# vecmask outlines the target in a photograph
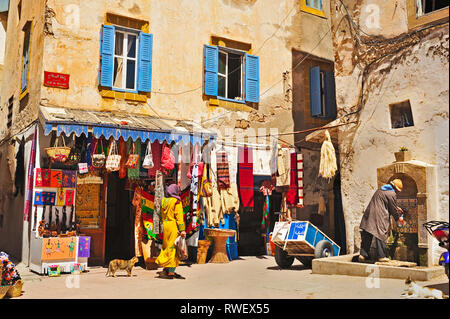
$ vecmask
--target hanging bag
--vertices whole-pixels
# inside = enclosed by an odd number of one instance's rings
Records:
[[[55,140],[54,146],[52,147],[46,148],[46,153],[52,163],[62,163],[66,162],[68,158],[71,151],[71,147],[66,147],[64,137],[60,136],[62,138],[64,146],[60,147],[59,145],[58,147],[58,136]]]
[[[138,165],[139,161],[139,154],[136,154],[135,149],[135,145],[132,141],[132,145],[130,153],[128,157],[128,159],[125,165],[128,169],[136,169]]]
[[[188,258],[188,249],[187,244],[185,238],[178,236],[175,241],[176,253],[176,255],[180,261],[187,260]]]
[[[99,169],[105,166],[106,157],[104,153],[103,144],[102,138],[101,140],[101,153],[93,154],[92,157],[92,166],[95,168]],[[97,145],[98,147],[98,143],[97,141]]]
[[[121,155],[118,154],[117,145],[116,141],[114,139],[111,143],[109,153],[105,165],[107,170],[110,172],[118,171],[120,167]]]
[[[147,144],[146,152],[145,155],[142,166],[146,169],[150,169],[154,167],[153,157],[152,154],[151,149],[151,145],[150,140]]]
[[[163,146],[163,149],[161,161],[161,167],[167,171],[165,172],[169,172],[174,169],[175,165],[175,158],[173,152],[172,152],[170,147],[165,143]]]

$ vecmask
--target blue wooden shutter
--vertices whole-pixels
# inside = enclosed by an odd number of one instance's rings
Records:
[[[23,58],[22,80],[21,87],[21,93],[23,93],[27,88],[29,64],[29,49],[28,49]]]
[[[318,67],[310,67],[310,82],[309,80],[310,88],[310,102],[311,116],[320,116],[322,112],[321,97],[321,90],[320,71],[320,67],[316,66]]]
[[[99,81],[101,86],[106,87],[113,87],[113,69],[114,49],[115,31],[115,27],[107,25],[102,25],[101,40],[101,53],[100,72],[100,76]]]
[[[335,85],[334,72],[325,72],[325,82],[326,112],[326,116],[330,118],[336,118],[337,113],[336,110],[336,102],[335,89]]]
[[[153,35],[147,33],[141,32],[139,38],[139,51],[138,74],[138,91],[145,92],[151,92],[152,67],[152,57],[153,39]]]
[[[22,66],[21,93],[25,92],[27,88],[28,83],[29,63],[30,42],[31,34],[31,26],[25,34],[24,45],[23,51],[24,49],[23,62],[22,60],[23,65]]]
[[[259,57],[245,53],[245,101],[250,102],[259,103]]]
[[[204,45],[203,60],[203,66],[204,70],[203,75],[203,91],[205,95],[218,96],[218,47],[206,45]]]

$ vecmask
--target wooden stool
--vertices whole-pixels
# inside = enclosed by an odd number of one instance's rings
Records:
[[[235,236],[236,230],[220,229],[211,229],[207,228],[205,231],[205,235],[212,238],[214,242],[214,248],[211,259],[208,261],[211,263],[227,263],[230,261],[227,254],[226,247],[226,242],[228,237]]]

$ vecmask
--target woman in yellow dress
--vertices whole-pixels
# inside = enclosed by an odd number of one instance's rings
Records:
[[[176,255],[175,241],[179,234],[183,239],[186,235],[183,211],[180,195],[180,189],[177,184],[173,184],[168,187],[168,197],[163,198],[161,206],[161,215],[163,222],[163,242],[161,251],[155,262],[160,266],[164,267],[163,271],[159,273],[159,278],[170,279],[176,278],[179,279],[186,279],[180,275],[175,273],[175,269],[179,264],[179,260]]]

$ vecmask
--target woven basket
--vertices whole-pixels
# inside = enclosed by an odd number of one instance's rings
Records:
[[[58,139],[55,140],[55,146],[51,147],[45,149],[47,155],[51,161],[52,162],[56,162],[63,163],[67,161],[69,156],[71,152],[71,148],[70,147],[66,147],[65,143],[64,138],[62,138],[64,146],[58,146]]]
[[[24,283],[22,280],[18,280],[12,287],[11,285],[9,289],[7,292],[8,297],[14,298],[17,297],[21,296],[22,292],[22,288]]]
[[[11,286],[0,286],[0,299],[3,299],[4,297],[7,293]]]
[[[197,264],[205,264],[209,247],[211,244],[211,242],[207,240],[200,240],[198,241],[197,254]]]

